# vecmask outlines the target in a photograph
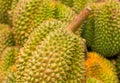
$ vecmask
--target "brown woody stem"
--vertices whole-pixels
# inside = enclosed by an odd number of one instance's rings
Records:
[[[69,25],[67,28],[68,30],[73,32],[74,33],[79,27],[88,16],[90,14],[91,8],[87,7],[85,7],[78,15]]]

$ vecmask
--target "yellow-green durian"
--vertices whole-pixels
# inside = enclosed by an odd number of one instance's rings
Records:
[[[88,52],[87,54],[88,58],[85,63],[86,65],[86,69],[87,77],[92,77],[97,79],[104,83],[119,83],[116,70],[115,66],[109,61],[108,60],[104,58],[100,55],[94,52]]]
[[[13,28],[15,35],[16,43],[21,46],[23,46],[24,42],[26,42],[28,38],[28,37],[33,30],[38,26],[45,20],[52,18],[61,19],[59,20],[68,21],[72,21],[69,19],[73,19],[75,12],[73,11],[68,7],[59,3],[59,2],[51,0],[31,0],[23,1],[25,0],[20,0],[15,8],[14,12],[13,21]],[[55,15],[58,14],[60,15]],[[64,11],[65,10],[67,11]]]
[[[65,29],[61,28],[62,29],[58,29],[52,32],[43,39],[43,41],[39,42],[40,44],[36,46],[35,50],[32,52],[31,56],[30,56],[26,58],[26,54],[24,54],[22,58],[18,56],[18,58],[16,62],[16,67],[17,71],[15,72],[16,82],[16,83],[25,82],[29,82],[27,83],[33,82],[42,83],[40,82],[47,83],[78,83],[83,82],[80,80],[83,80],[85,76],[84,52],[84,44],[83,40],[76,35],[69,31]],[[26,66],[21,66],[23,64]]]

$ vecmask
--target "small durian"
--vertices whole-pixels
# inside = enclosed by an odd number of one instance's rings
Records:
[[[107,59],[102,57],[102,56],[94,52],[88,52],[87,54],[88,58],[85,63],[86,64],[86,68],[87,72],[86,70],[87,74],[87,77],[92,77],[97,79],[104,83],[119,83],[116,70],[115,66],[108,60]]]

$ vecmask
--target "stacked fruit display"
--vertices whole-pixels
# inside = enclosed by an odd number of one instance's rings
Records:
[[[120,73],[120,14],[120,4],[119,0],[0,0],[0,82],[3,83],[119,83]]]

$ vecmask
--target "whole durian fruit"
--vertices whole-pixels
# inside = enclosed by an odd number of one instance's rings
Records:
[[[8,15],[8,13],[11,7],[12,0],[0,0],[0,23],[2,23],[9,24],[10,22]]]
[[[106,57],[110,57],[119,53],[120,51],[120,33],[119,35],[120,31],[120,3],[118,1],[114,0],[107,0],[103,5],[99,6],[99,8],[94,10],[94,36],[92,46],[92,50]],[[89,33],[91,33],[90,31]]]
[[[92,77],[97,79],[104,83],[119,83],[118,80],[116,69],[115,67],[111,62],[104,58],[100,55],[94,52],[90,52],[86,55],[88,55],[88,58],[85,63],[86,64],[87,76],[88,77]]]
[[[14,40],[14,36],[11,29],[8,25],[4,24],[0,24],[0,55],[4,49],[8,46],[14,46],[15,44]]]
[[[100,81],[95,78],[89,77],[87,77],[86,82],[87,83],[104,83]]]
[[[27,83],[33,82],[42,83],[40,82],[49,83],[80,83],[84,78],[85,74],[84,57],[84,45],[83,40],[71,32],[65,29],[61,28],[62,29],[54,30],[56,31],[50,33],[44,40],[40,42],[40,45],[36,46],[35,51],[33,51],[31,56],[25,61],[24,62],[25,58],[24,57],[22,58],[18,58],[19,63],[16,62],[17,71],[15,72],[16,82],[16,83],[25,82],[29,82]],[[22,63],[23,65],[23,61],[26,66],[21,66]],[[25,54],[24,56],[26,56]]]
[[[7,82],[7,75],[10,70],[11,72],[11,69],[15,62],[15,56],[17,55],[18,51],[19,50],[15,47],[7,47],[2,53],[0,57],[0,73],[1,71],[0,75],[0,79],[1,83],[5,83],[6,80]]]

